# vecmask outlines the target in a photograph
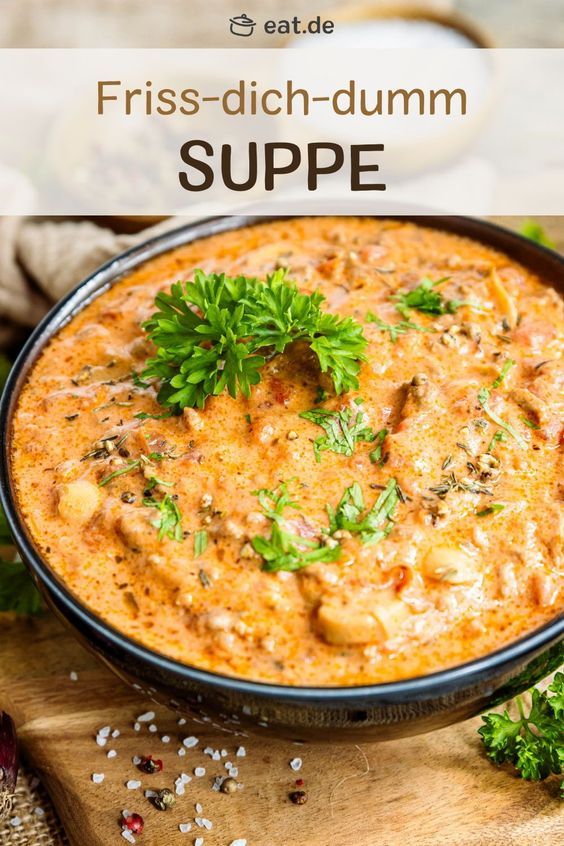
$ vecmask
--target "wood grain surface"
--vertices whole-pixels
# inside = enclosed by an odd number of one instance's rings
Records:
[[[533,846],[563,842],[564,822],[556,779],[542,784],[527,784],[486,761],[476,734],[479,718],[427,735],[388,743],[339,746],[300,746],[253,737],[235,737],[203,723],[177,724],[177,716],[139,697],[92,658],[50,614],[34,620],[16,620],[0,615],[0,688],[3,707],[12,713],[18,726],[23,753],[49,790],[73,846],[103,846],[121,842],[119,818],[123,809],[143,814],[146,829],[136,842],[147,846],[192,845],[197,837],[204,836],[205,846],[226,846],[239,837],[247,840],[248,846],[392,846],[399,844],[414,846]],[[183,771],[193,778],[168,812],[158,812],[144,795],[144,790],[171,787]],[[232,796],[210,790],[215,775],[226,775],[224,764],[229,760],[239,768],[238,781],[244,786]],[[164,760],[164,772],[150,776],[138,772],[131,757],[149,754]],[[95,742],[96,732],[106,724],[122,733],[101,749]],[[151,733],[146,722],[138,733],[132,728],[137,716],[154,709],[157,733]],[[303,779],[308,801],[297,807],[288,799],[298,777]],[[199,738],[198,746],[178,757],[181,740],[190,734]],[[207,747],[227,750],[228,756],[214,762],[202,751]],[[211,831],[196,827],[196,815],[213,821]],[[293,772],[288,762],[299,755],[304,763],[299,773]],[[142,788],[129,791],[124,784],[131,779],[142,780]],[[92,783],[91,773],[105,773],[103,784]],[[179,823],[192,823],[189,833],[180,833]],[[205,776],[195,777],[195,767],[205,767]],[[236,749],[244,745],[246,757],[236,757]],[[116,749],[117,756],[108,760],[107,750]],[[168,745],[160,741],[163,734],[171,737]],[[201,803],[203,811],[198,814],[194,804]]]

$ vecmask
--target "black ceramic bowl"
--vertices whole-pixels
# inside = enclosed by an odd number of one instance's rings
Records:
[[[80,640],[120,677],[150,697],[180,711],[207,717],[234,731],[243,729],[273,734],[295,740],[353,741],[359,739],[389,739],[427,731],[464,719],[513,696],[556,669],[564,660],[564,615],[499,650],[471,662],[436,673],[399,682],[342,688],[289,687],[230,678],[184,665],[156,653],[120,633],[90,611],[70,592],[39,554],[20,515],[13,490],[10,462],[10,428],[19,393],[35,360],[51,337],[92,299],[143,262],[163,252],[202,237],[256,223],[259,218],[227,217],[207,220],[177,229],[136,247],[103,266],[54,307],[30,337],[11,372],[0,404],[1,442],[1,497],[18,550],[50,606],[73,630]],[[416,222],[473,238],[499,249],[538,272],[548,282],[561,287],[564,276],[564,258],[517,235],[488,223],[461,217],[411,217]]]

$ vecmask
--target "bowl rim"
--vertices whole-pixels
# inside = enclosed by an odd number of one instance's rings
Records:
[[[275,698],[300,704],[344,704],[354,699],[429,698],[491,677],[532,654],[537,654],[564,638],[564,613],[525,635],[485,655],[429,674],[388,682],[345,686],[285,685],[230,676],[183,663],[147,647],[124,634],[92,611],[75,596],[39,553],[20,513],[11,474],[10,448],[12,418],[23,386],[36,360],[53,336],[90,302],[137,267],[150,259],[196,240],[223,232],[277,220],[310,217],[316,215],[227,215],[189,222],[144,241],[104,263],[56,303],[33,331],[22,348],[10,372],[0,399],[0,502],[4,509],[10,530],[24,562],[36,582],[54,598],[66,617],[78,618],[91,639],[92,632],[152,669],[213,688],[250,694],[259,698]],[[490,221],[460,216],[420,215],[383,215],[358,216],[406,221],[471,238],[512,255],[511,250],[518,254],[516,259],[527,266],[537,256],[556,286],[563,283],[564,257],[554,251]]]

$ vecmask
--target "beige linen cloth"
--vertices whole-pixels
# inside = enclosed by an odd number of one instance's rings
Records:
[[[55,302],[101,264],[125,249],[154,235],[182,224],[186,218],[172,218],[134,235],[116,234],[111,230],[88,221],[38,221],[32,218],[2,217],[0,221],[0,348],[6,348],[24,336],[34,326]]]

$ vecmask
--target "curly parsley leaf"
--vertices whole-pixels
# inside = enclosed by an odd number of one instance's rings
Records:
[[[564,711],[564,673],[558,671],[553,682],[545,692],[533,687],[529,713],[525,713],[525,704],[519,695],[516,700],[519,711],[519,718],[513,720],[506,709],[502,714],[491,713],[482,717],[484,725],[478,730],[484,744],[486,754],[498,765],[509,761],[525,780],[542,780],[553,774],[561,774],[564,768],[564,724],[562,719]]]
[[[153,497],[144,498],[142,502],[144,506],[157,509],[159,513],[156,519],[151,524],[158,530],[158,537],[161,541],[165,536],[171,539],[179,542],[183,540],[182,517],[180,510],[173,495],[166,494],[161,500],[157,500]]]
[[[331,562],[339,559],[341,552],[340,545],[329,546],[310,539],[303,538],[287,530],[284,517],[285,508],[301,509],[298,503],[291,499],[286,483],[281,483],[276,490],[261,489],[252,493],[257,496],[265,514],[272,522],[270,537],[256,536],[251,540],[252,547],[263,559],[262,569],[267,572],[286,571],[296,571],[316,562]]]
[[[239,392],[248,397],[252,386],[260,381],[260,371],[268,359],[296,341],[306,341],[317,357],[321,371],[330,373],[337,394],[359,387],[357,377],[367,344],[360,325],[350,317],[343,318],[321,311],[323,296],[317,292],[308,295],[299,292],[295,284],[286,278],[284,269],[277,271],[264,280],[242,276],[232,278],[225,275],[207,274],[197,270],[192,281],[172,284],[171,293],[159,293],[154,301],[158,309],[143,326],[158,349],[156,357],[148,361],[141,377],[160,379],[159,404],[180,410],[185,407],[203,407],[207,398],[222,393],[225,389],[235,398]]]
[[[375,440],[376,435],[369,426],[365,425],[363,412],[359,411],[354,414],[352,410],[348,408],[340,411],[333,411],[326,409],[319,408],[303,412],[299,416],[323,428],[326,434],[315,439],[313,446],[316,460],[320,462],[322,452],[327,450],[348,456],[353,454],[356,443],[361,441],[370,443]]]
[[[327,507],[331,535],[340,529],[359,535],[363,544],[373,544],[378,542],[389,535],[394,525],[393,518],[397,504],[400,500],[397,481],[392,477],[371,508],[365,512],[365,504],[361,487],[356,481],[346,489],[336,509],[329,505]]]

